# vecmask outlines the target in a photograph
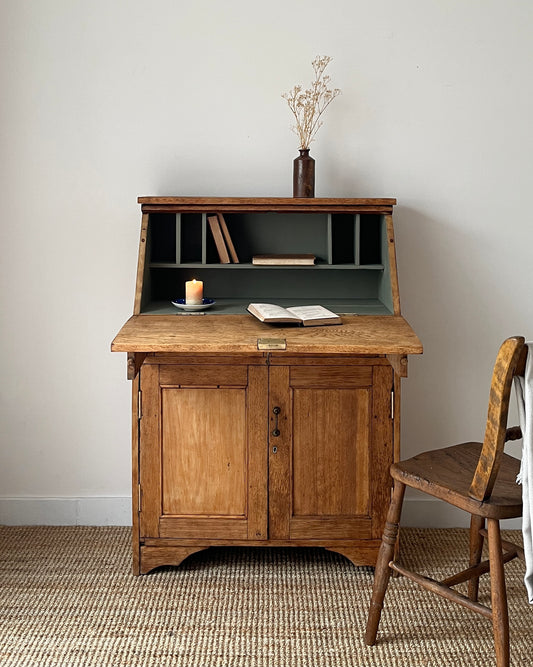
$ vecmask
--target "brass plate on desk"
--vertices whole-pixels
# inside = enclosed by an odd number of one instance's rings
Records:
[[[258,350],[286,350],[286,340],[278,338],[257,338],[257,346]]]

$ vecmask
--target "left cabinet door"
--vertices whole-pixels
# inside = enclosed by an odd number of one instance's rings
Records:
[[[139,432],[140,538],[223,540],[259,540],[267,538],[268,425],[267,421],[268,381],[266,365],[249,365],[236,363],[204,364],[156,364],[143,364],[140,381],[142,409]]]

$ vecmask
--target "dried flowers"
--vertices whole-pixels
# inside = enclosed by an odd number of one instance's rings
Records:
[[[300,149],[308,149],[316,133],[323,123],[320,118],[333,99],[341,93],[340,89],[329,89],[330,77],[323,73],[333,58],[326,56],[318,56],[311,62],[316,76],[309,89],[303,90],[302,85],[297,85],[290,91],[281,96],[286,100],[296,120],[296,125],[291,128],[299,137]]]

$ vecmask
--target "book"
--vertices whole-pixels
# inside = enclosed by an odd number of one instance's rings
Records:
[[[217,215],[221,229],[225,239],[227,247],[233,263],[239,263],[239,260],[227,226],[225,219],[221,213],[217,213]]]
[[[316,260],[316,256],[309,254],[280,254],[276,255],[272,254],[267,254],[263,255],[255,255],[252,259],[252,264],[259,265],[313,265]]]
[[[319,305],[304,306],[285,308],[274,304],[262,303],[252,303],[248,305],[247,310],[258,319],[263,322],[270,323],[282,323],[295,324],[303,326],[316,326],[342,324],[340,316]]]
[[[223,238],[219,220],[217,216],[208,216],[208,221],[210,225],[211,230],[217,249],[220,260],[221,263],[225,264],[230,263],[229,255]]]

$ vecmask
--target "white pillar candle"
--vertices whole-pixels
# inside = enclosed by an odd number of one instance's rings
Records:
[[[186,281],[185,286],[185,303],[188,305],[199,305],[203,303],[203,282],[195,279],[191,281]]]

